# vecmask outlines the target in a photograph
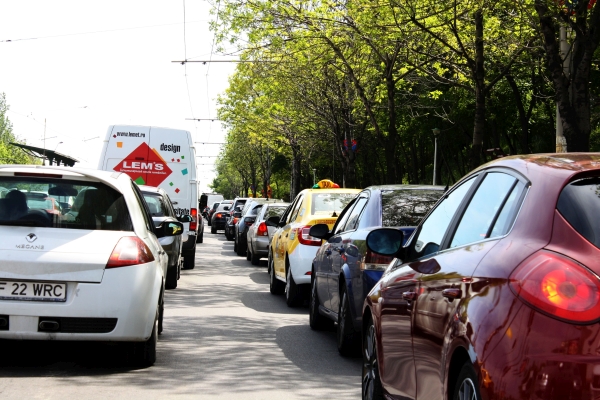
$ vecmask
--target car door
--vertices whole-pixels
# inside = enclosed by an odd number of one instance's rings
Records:
[[[291,228],[291,223],[293,222],[292,215],[298,216],[297,215],[303,196],[302,192],[296,198],[286,213],[282,218],[280,223],[284,223],[282,227],[278,229],[273,239],[274,244],[272,247],[274,251],[273,258],[273,264],[275,275],[285,280],[285,265],[286,247]]]
[[[334,310],[331,306],[329,283],[330,276],[332,272],[332,250],[341,240],[339,235],[343,230],[356,200],[355,197],[342,212],[336,221],[332,229],[332,237],[323,243],[316,256],[314,262],[315,274],[314,278],[316,281],[318,297],[321,303],[321,305],[332,311]]]
[[[408,265],[422,273],[417,280],[417,296],[414,307],[413,344],[417,385],[417,398],[424,399],[443,397],[444,391],[446,356],[445,352],[449,335],[457,334],[451,330],[459,314],[460,305],[468,295],[468,284],[478,264],[497,242],[498,237],[506,233],[495,228],[503,219],[502,215],[509,215],[524,187],[515,176],[501,171],[483,172],[474,180],[471,188],[466,192],[464,199],[451,216],[451,221],[438,251],[431,253]],[[416,242],[426,243],[428,240],[422,230],[415,238]],[[455,194],[465,190],[459,187]]]
[[[339,281],[342,267],[345,263],[347,246],[351,245],[351,235],[354,233],[358,226],[360,216],[368,201],[370,195],[366,192],[362,192],[357,198],[354,206],[348,214],[347,222],[344,224],[343,229],[337,236],[337,240],[332,244],[331,259],[331,272],[329,276],[329,294],[331,309],[337,313],[339,309],[340,297]]]

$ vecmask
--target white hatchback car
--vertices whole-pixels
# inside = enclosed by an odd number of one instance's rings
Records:
[[[155,228],[146,203],[138,187],[127,174],[79,168],[24,165],[0,165],[0,186],[11,189],[0,194],[0,339],[120,341],[131,342],[132,354],[137,363],[150,366],[155,362],[157,337],[162,328],[164,285],[168,258],[158,241],[159,237],[179,235],[183,232],[183,223],[171,221]],[[51,210],[34,208],[25,201],[30,192],[45,193],[56,199],[79,195],[83,198],[76,214],[68,214],[66,209],[56,213]]]

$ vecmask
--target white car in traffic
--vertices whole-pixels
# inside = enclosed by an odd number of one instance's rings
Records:
[[[130,342],[134,359],[145,366],[155,363],[157,339],[162,327],[164,286],[167,264],[167,257],[157,238],[183,233],[183,223],[171,221],[155,229],[147,206],[138,187],[127,174],[79,168],[24,165],[0,165],[0,186],[10,189],[0,194],[0,339],[117,341]],[[29,207],[26,202],[27,194],[33,191],[57,198],[81,195],[81,203],[75,216],[67,217],[68,209],[59,214]]]

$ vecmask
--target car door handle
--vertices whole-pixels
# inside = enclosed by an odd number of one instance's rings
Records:
[[[409,292],[404,292],[402,293],[402,297],[404,300],[411,301],[415,300],[416,298],[417,293],[416,292],[408,291]]]
[[[448,289],[444,289],[442,292],[442,296],[450,300],[451,301],[455,299],[460,298],[462,295],[462,290],[457,288],[450,288]]]

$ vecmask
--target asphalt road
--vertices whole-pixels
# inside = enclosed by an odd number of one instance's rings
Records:
[[[163,399],[168,398],[221,399],[360,399],[361,360],[357,358],[342,358],[337,352],[334,332],[313,332],[308,325],[308,309],[304,307],[293,309],[287,307],[283,297],[270,295],[265,259],[257,267],[233,253],[233,242],[228,242],[222,233],[211,235],[209,227],[204,233],[204,243],[198,245],[195,270],[183,271],[178,288],[166,293],[164,330],[159,339],[157,362],[153,367],[141,369],[133,367],[123,346],[100,343],[0,341],[0,399]]]

